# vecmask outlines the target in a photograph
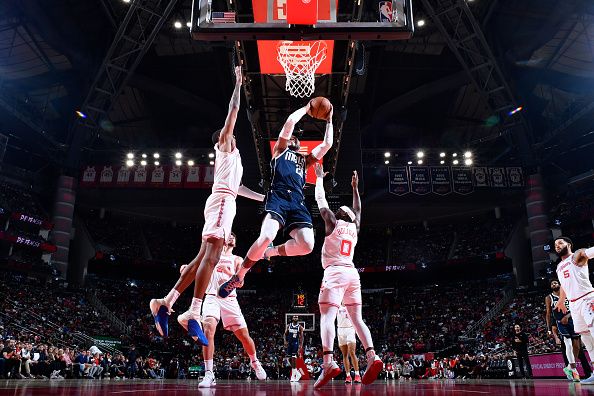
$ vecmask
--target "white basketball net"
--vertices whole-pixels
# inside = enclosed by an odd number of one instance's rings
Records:
[[[316,41],[311,44],[304,45],[303,43],[290,41],[281,41],[277,48],[277,59],[284,69],[286,76],[286,90],[293,96],[301,98],[309,97],[313,94],[315,87],[315,72],[326,56],[327,44],[323,41]]]

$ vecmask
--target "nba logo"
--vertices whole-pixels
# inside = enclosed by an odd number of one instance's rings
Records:
[[[392,22],[394,21],[392,8],[392,1],[381,1],[380,3],[379,1],[379,6],[380,22]]]

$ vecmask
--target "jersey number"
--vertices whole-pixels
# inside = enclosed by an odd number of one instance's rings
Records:
[[[563,270],[563,274],[564,278],[569,278],[570,276],[569,270],[565,270],[564,272]]]
[[[347,240],[343,240],[342,239],[341,244],[340,254],[344,256],[350,256],[351,254],[352,246],[352,242]]]

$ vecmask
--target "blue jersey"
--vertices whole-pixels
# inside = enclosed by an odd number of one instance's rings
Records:
[[[294,325],[291,322],[288,327],[287,342],[290,344],[298,344],[300,340],[300,324]]]
[[[303,189],[305,185],[306,165],[306,157],[303,155],[288,148],[276,158],[272,159],[270,164],[272,173],[271,190],[275,190],[295,192],[303,196]]]

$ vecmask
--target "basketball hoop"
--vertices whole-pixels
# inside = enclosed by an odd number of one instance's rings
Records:
[[[290,41],[280,41],[277,47],[277,59],[284,69],[286,76],[286,90],[293,96],[301,98],[309,97],[313,94],[315,87],[315,72],[322,62],[326,57],[327,44],[323,41],[315,41],[311,43],[296,42]]]

